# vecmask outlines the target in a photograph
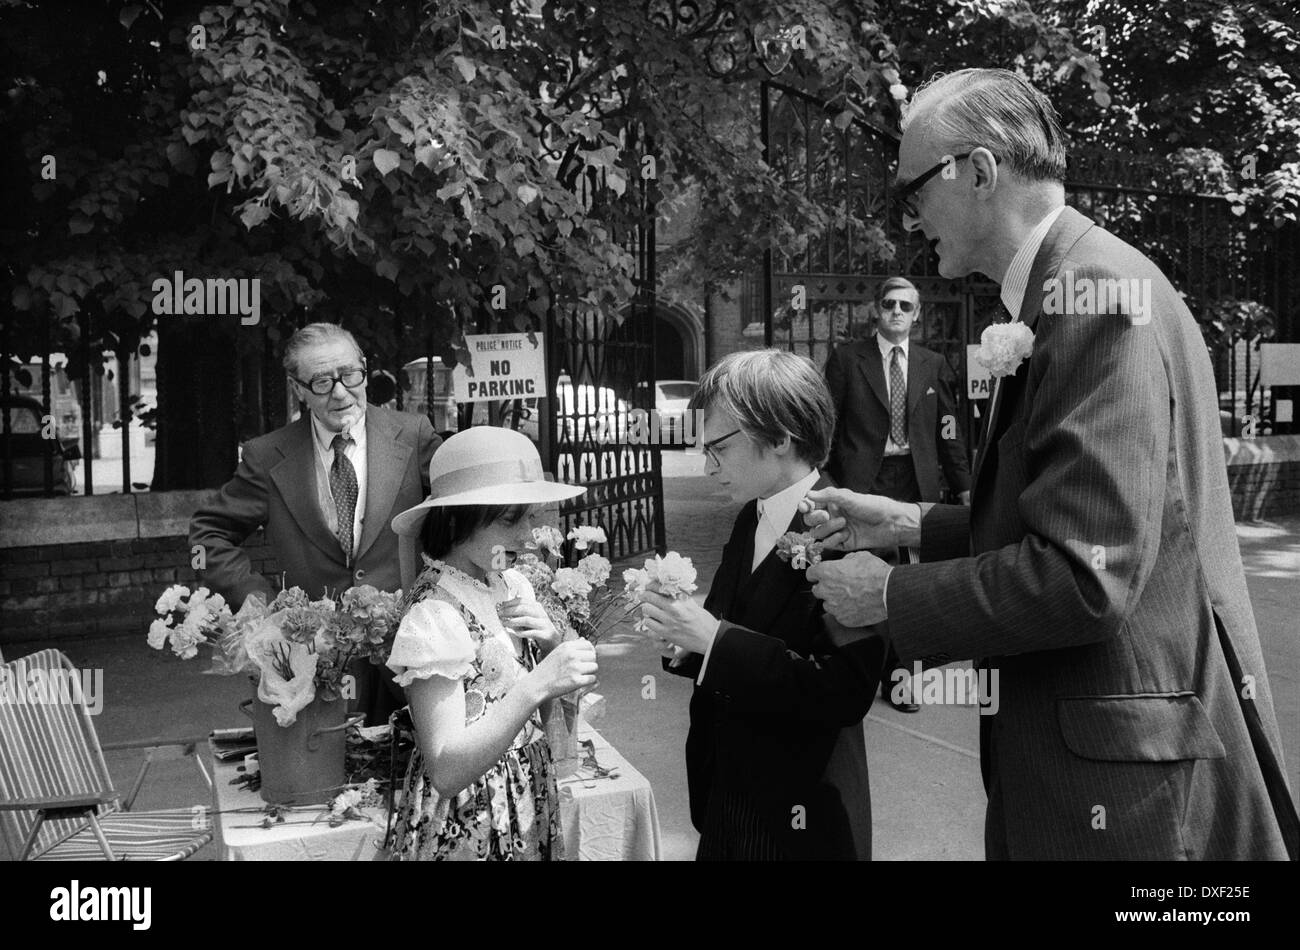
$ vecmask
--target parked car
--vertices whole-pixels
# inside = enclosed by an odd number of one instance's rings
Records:
[[[11,494],[15,496],[43,495],[47,493],[46,478],[46,456],[52,456],[53,494],[68,495],[77,490],[75,463],[81,457],[74,434],[65,434],[56,423],[54,431],[55,438],[45,438],[43,405],[36,400],[20,396],[0,396],[0,413],[8,414],[9,430],[6,434],[0,421],[0,492],[3,488],[5,458],[11,466]]]

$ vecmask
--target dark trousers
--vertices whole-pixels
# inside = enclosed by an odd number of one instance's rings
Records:
[[[883,458],[881,468],[872,485],[871,493],[883,495],[902,502],[913,503],[922,501],[921,493],[915,471],[913,457],[910,455],[890,456]],[[882,689],[892,688],[891,672],[901,665],[891,641],[885,661]],[[895,552],[895,562],[902,556]]]
[[[780,861],[784,858],[780,846],[764,826],[757,810],[744,795],[732,789],[715,788],[710,791],[710,798],[696,856],[696,861]]]

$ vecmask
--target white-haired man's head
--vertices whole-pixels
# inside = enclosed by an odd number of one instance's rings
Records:
[[[978,270],[999,281],[1028,220],[1030,228],[1050,210],[1063,202],[1067,142],[1058,116],[1050,100],[1019,75],[1002,69],[967,69],[936,77],[917,89],[903,115],[898,178],[904,198],[904,224],[910,230],[919,229],[936,244],[941,276],[960,277]]]
[[[334,432],[349,430],[364,418],[366,407],[366,365],[361,349],[350,332],[337,324],[313,322],[296,331],[285,346],[283,365],[296,394],[325,428]],[[325,387],[328,381],[333,384],[324,392],[314,391]]]

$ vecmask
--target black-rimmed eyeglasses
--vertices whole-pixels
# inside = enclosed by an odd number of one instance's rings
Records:
[[[951,164],[967,159],[971,156],[972,152],[954,156],[946,156],[939,162],[917,177],[897,188],[894,193],[894,200],[898,202],[904,214],[913,218],[919,217],[916,199],[920,189],[935,176]],[[1000,159],[994,156],[995,162],[1000,163]]]
[[[709,442],[702,443],[702,449],[704,456],[715,465],[720,466],[720,460],[715,450],[717,446],[729,439],[742,432],[742,429],[737,429],[723,436]]]
[[[295,381],[315,394],[323,396],[331,393],[335,385],[340,382],[348,389],[356,389],[363,385],[367,378],[367,371],[364,365],[361,369],[355,368],[348,369],[337,375],[321,375],[313,377],[309,382],[292,377]]]

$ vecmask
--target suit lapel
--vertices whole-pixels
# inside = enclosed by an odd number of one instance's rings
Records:
[[[734,606],[740,624],[756,630],[766,629],[769,620],[779,612],[805,581],[805,575],[780,558],[774,548],[739,587],[737,594],[740,601]],[[797,512],[787,526],[787,531],[801,532],[805,530],[801,515]],[[813,485],[814,490],[834,486],[835,482],[823,473]],[[751,540],[748,552],[752,564],[753,549]]]
[[[1040,315],[1045,292],[1042,287],[1050,277],[1057,275],[1068,253],[1094,222],[1067,205],[1050,228],[1039,249],[1030,273],[1020,311],[1020,320],[1033,330]],[[1010,401],[1017,401],[1027,372],[1028,360],[1024,360],[1013,375],[998,379],[991,406],[990,414],[972,480],[972,488],[977,483],[985,462],[994,449],[999,432],[999,424],[1012,410],[1003,408]]]
[[[928,354],[915,345],[909,345],[908,352],[907,397],[907,409],[909,426],[914,411],[921,398],[926,381],[926,369],[928,365]]]
[[[304,413],[297,424],[291,428],[280,448],[283,458],[270,468],[270,474],[284,503],[304,536],[339,563],[343,564],[343,555],[337,539],[329,532],[318,498],[315,446],[313,441],[310,413]]]
[[[753,554],[753,538],[757,522],[756,503],[751,501],[742,508],[738,516],[731,536],[724,548],[721,560],[705,601],[705,608],[718,616],[729,618],[733,616],[733,608],[737,600],[739,588],[748,576]]]
[[[860,368],[868,382],[871,389],[887,412],[890,408],[881,357],[876,340],[873,336],[866,343],[861,352]]]
[[[367,497],[360,540],[356,548],[354,560],[359,560],[389,524],[393,506],[401,486],[412,446],[397,441],[394,437],[396,425],[372,407],[367,412]]]

